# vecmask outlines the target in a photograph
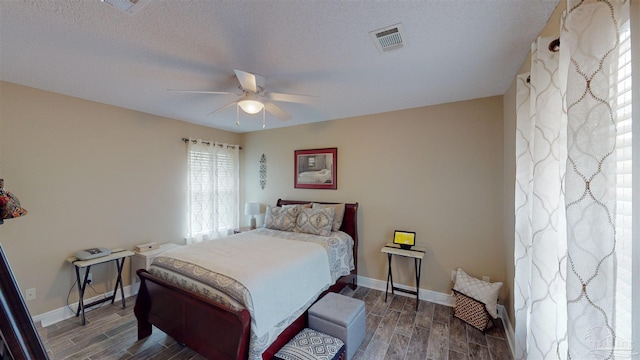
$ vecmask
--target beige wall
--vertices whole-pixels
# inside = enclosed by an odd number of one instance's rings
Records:
[[[513,289],[515,273],[514,262],[515,202],[515,173],[516,169],[515,148],[516,120],[516,79],[515,77],[507,92],[503,95],[504,113],[504,158],[503,162],[504,170],[504,223],[503,234],[505,254],[506,275],[507,281],[504,285],[509,295],[505,300],[505,307],[510,318],[511,323],[515,325],[513,301]],[[566,8],[566,2],[561,2],[558,6],[539,35],[542,37],[559,37],[560,31],[560,20],[563,12]],[[524,74],[530,71],[531,54],[529,53],[526,59],[519,70],[517,74]]]
[[[33,316],[65,306],[68,292],[74,281],[72,267],[64,260],[78,250],[98,246],[132,248],[137,244],[153,241],[181,243],[186,231],[185,215],[186,209],[186,148],[180,138],[188,136],[239,144],[240,135],[124,109],[7,83],[0,81],[0,177],[5,178],[6,188],[17,195],[30,214],[24,217],[7,221],[0,228],[1,241],[21,289],[37,288],[37,299],[26,302]],[[113,286],[114,264],[93,267],[95,288],[100,293]],[[78,301],[74,288],[69,302]],[[125,286],[130,281],[126,275]],[[88,296],[96,295],[89,290]]]
[[[271,205],[279,198],[317,200],[360,203],[359,220],[359,274],[379,280],[386,280],[386,259],[379,249],[391,239],[394,229],[413,230],[417,232],[417,244],[428,248],[422,271],[421,288],[447,293],[451,290],[450,271],[460,266],[474,276],[488,275],[495,281],[505,281],[504,250],[502,235],[503,197],[503,114],[502,96],[299,126],[248,133],[243,136],[243,200]],[[338,147],[338,190],[318,190],[294,189],[294,149]],[[412,263],[402,258],[395,278],[401,283],[414,286]],[[264,153],[267,159],[267,183],[264,191],[259,188],[259,157]],[[248,223],[248,217],[242,216],[243,223]]]
[[[0,176],[6,179],[6,188],[19,196],[30,215],[6,222],[0,229],[0,239],[22,290],[36,287],[37,299],[27,303],[33,316],[63,306],[74,279],[71,267],[63,261],[76,250],[91,246],[126,247],[148,241],[181,242],[185,232],[185,149],[180,137],[187,136],[243,144],[241,178],[242,200],[273,204],[280,198],[360,202],[360,274],[384,281],[386,265],[379,248],[390,239],[393,229],[416,230],[419,244],[430,249],[423,266],[423,288],[446,293],[450,291],[449,271],[460,266],[475,276],[490,275],[493,281],[505,281],[501,296],[513,323],[513,190],[515,175],[515,79],[503,96],[245,134],[236,134],[11,84],[0,82]],[[338,147],[338,191],[293,189],[293,150],[324,147]],[[111,286],[112,269],[94,268],[96,288],[100,293]],[[557,36],[564,5],[562,1],[540,36]],[[267,187],[262,191],[258,184],[259,157],[263,152],[267,157]],[[411,264],[403,261],[397,279],[404,284],[413,285]],[[530,57],[526,59],[518,73],[529,72]],[[241,221],[247,225],[249,219],[241,214]],[[70,303],[78,299],[72,290]]]
[[[17,194],[30,215],[6,222],[0,229],[0,238],[21,288],[37,288],[37,299],[27,303],[33,316],[64,306],[74,279],[72,267],[63,260],[77,250],[94,246],[130,248],[146,241],[181,242],[185,232],[185,147],[179,138],[189,136],[243,144],[241,178],[243,200],[274,204],[278,197],[300,199],[360,202],[360,273],[365,276],[384,281],[386,265],[379,248],[389,240],[394,229],[416,230],[419,244],[429,248],[423,267],[423,288],[446,293],[450,291],[450,271],[460,266],[475,276],[490,275],[494,281],[505,281],[504,264],[495,260],[505,258],[500,231],[502,227],[502,97],[496,97],[287,128],[262,131],[239,135],[8,83],[0,82],[0,176],[5,178],[7,189]],[[322,147],[338,147],[338,191],[293,189],[293,150]],[[94,267],[94,283],[99,294],[111,288],[114,268]],[[397,278],[402,283],[414,286],[410,262],[400,262]],[[262,152],[267,156],[267,185],[264,191],[259,188],[258,161]],[[78,300],[73,289],[70,302]]]

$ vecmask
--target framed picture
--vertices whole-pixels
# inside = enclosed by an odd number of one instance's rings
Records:
[[[325,148],[322,149],[295,150],[294,179],[295,188],[318,189],[337,189],[337,148]]]

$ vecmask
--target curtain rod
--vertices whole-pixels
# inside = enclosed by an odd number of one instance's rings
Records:
[[[208,141],[202,141],[202,143],[208,145],[212,145],[212,143]],[[189,141],[189,138],[182,138],[181,140],[186,143]],[[234,148],[237,146],[235,145],[227,145],[228,148]],[[242,146],[238,146],[239,150],[243,150],[243,148]],[[195,143],[196,140],[191,140]],[[222,146],[222,144],[217,144],[220,146]]]
[[[558,38],[552,41],[551,41],[548,47],[548,49],[552,52],[558,52],[560,49],[560,39]]]

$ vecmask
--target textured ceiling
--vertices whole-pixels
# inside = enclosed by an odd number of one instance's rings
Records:
[[[280,121],[267,113],[267,128],[302,124],[503,94],[509,86],[535,38],[557,5],[557,0],[324,1],[280,0],[271,1],[151,0],[134,15],[126,14],[98,0],[63,1],[59,0],[0,0],[0,79],[6,81],[117,106],[236,132],[261,130],[262,116],[241,115],[240,126],[235,126],[236,112],[234,106],[207,117],[212,111],[237,99],[235,95],[169,93],[166,89],[188,89],[239,92],[233,70],[238,69],[259,74],[266,78],[266,90],[318,96],[319,101],[313,105],[278,102],[279,106],[293,116],[289,121]],[[402,22],[406,40],[405,48],[380,55],[368,32]]]

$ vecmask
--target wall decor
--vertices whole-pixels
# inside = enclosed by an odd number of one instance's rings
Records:
[[[260,158],[259,165],[260,163],[259,172],[259,183],[262,190],[264,190],[264,189],[266,185],[266,157],[263,153]]]
[[[318,189],[337,189],[337,148],[325,148],[321,149],[295,150],[294,155],[295,160],[294,167],[294,180],[295,188]]]

